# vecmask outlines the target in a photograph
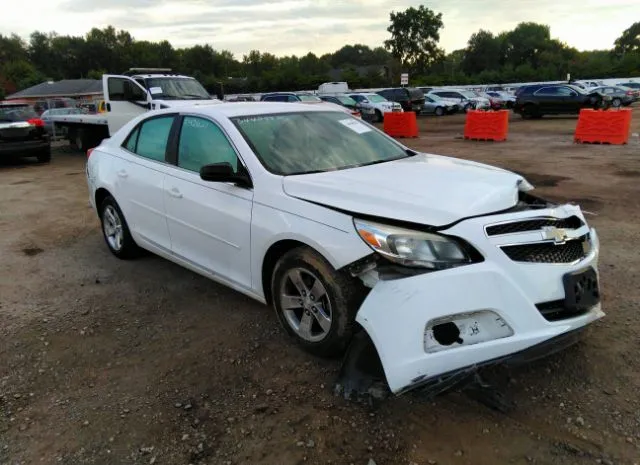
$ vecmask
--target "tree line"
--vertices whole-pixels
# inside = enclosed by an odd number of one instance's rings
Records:
[[[303,56],[278,56],[254,49],[240,59],[228,50],[217,50],[208,44],[176,49],[166,40],[158,42],[135,40],[129,32],[109,26],[103,29],[93,28],[83,37],[59,35],[55,33],[33,32],[27,41],[15,34],[7,36],[0,34],[0,97],[47,80],[98,78],[105,73],[119,73],[132,67],[155,67],[168,68],[196,77],[210,91],[222,82],[226,93],[311,89],[336,77],[335,69],[342,70],[339,79],[348,82],[353,88],[398,85],[400,72],[410,72],[412,85],[429,85],[513,82],[539,80],[563,80],[569,72],[574,79],[588,78],[625,77],[640,74],[640,21],[623,31],[611,50],[579,51],[551,37],[549,26],[530,22],[521,23],[512,30],[496,34],[484,29],[472,34],[466,47],[447,54],[439,47],[440,31],[444,25],[442,15],[423,6],[390,13],[389,38],[383,45],[373,48],[362,44],[346,45],[335,52],[318,56],[311,52]]]

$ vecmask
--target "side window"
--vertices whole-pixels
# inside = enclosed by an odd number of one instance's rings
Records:
[[[559,95],[564,96],[577,96],[578,94],[576,91],[570,88],[566,87],[561,87],[559,90]]]
[[[407,94],[407,91],[403,89],[396,89],[394,90],[395,98],[396,98],[400,100],[409,100],[409,98]]]
[[[202,166],[210,164],[221,163],[228,162],[236,173],[238,168],[238,159],[235,151],[229,142],[226,136],[217,125],[207,119],[191,116],[185,116],[183,122],[180,134],[178,153],[178,166],[185,169],[198,173]]]
[[[287,101],[290,102],[297,102],[300,100],[295,96],[291,95],[287,97]]]
[[[140,130],[140,126],[137,126],[130,134],[125,141],[123,145],[124,148],[129,151],[133,153],[136,153],[136,149]]]
[[[135,153],[146,158],[158,161],[165,161],[165,156],[170,132],[174,119],[174,115],[169,116],[152,118],[143,122],[140,128],[135,149]]]
[[[108,79],[108,88],[109,100],[114,101],[146,101],[146,94],[136,85],[130,79],[113,77]]]
[[[535,95],[540,96],[555,96],[562,95],[559,88],[555,87],[544,87],[535,92]]]

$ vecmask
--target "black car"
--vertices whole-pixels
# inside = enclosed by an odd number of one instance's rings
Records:
[[[425,102],[424,94],[422,90],[416,88],[406,87],[399,88],[391,88],[378,91],[376,93],[386,98],[387,100],[400,103],[404,111],[412,111],[418,114],[423,110]]]
[[[557,84],[537,85],[525,86],[519,90],[513,110],[524,118],[539,118],[546,114],[560,115],[561,114],[578,114],[582,108],[600,108],[610,103],[611,97],[602,94],[598,92],[588,92],[574,86],[567,84]]]
[[[6,103],[0,103],[0,156],[36,157],[39,162],[48,162],[51,158],[50,140],[43,121],[39,117],[31,105],[23,103]]]

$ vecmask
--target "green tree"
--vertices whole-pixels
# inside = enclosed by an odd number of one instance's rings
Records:
[[[616,40],[614,44],[615,46],[614,51],[619,54],[623,55],[630,52],[640,52],[640,22],[636,22],[622,33],[622,35]]]
[[[504,55],[504,62],[515,67],[526,64],[530,65],[534,69],[538,67],[539,60],[539,56],[547,47],[551,39],[549,26],[531,22],[519,23],[514,30],[508,33],[503,37],[504,43],[502,48]]]
[[[471,35],[461,61],[461,67],[464,72],[468,74],[476,74],[488,70],[495,70],[499,67],[502,60],[502,46],[499,38],[494,36],[491,32],[482,29]]]
[[[400,61],[402,65],[414,71],[423,72],[429,66],[443,58],[444,52],[437,46],[440,39],[439,31],[443,26],[441,13],[436,13],[422,4],[417,8],[411,7],[402,12],[390,12],[391,25],[386,29],[392,37],[384,42],[386,49],[390,51],[393,56]]]

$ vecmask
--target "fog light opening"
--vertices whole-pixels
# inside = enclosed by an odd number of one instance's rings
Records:
[[[462,344],[464,342],[462,338],[460,338],[460,330],[456,324],[451,322],[434,325],[432,329],[434,339],[440,344],[444,346],[449,346],[455,343]]]

